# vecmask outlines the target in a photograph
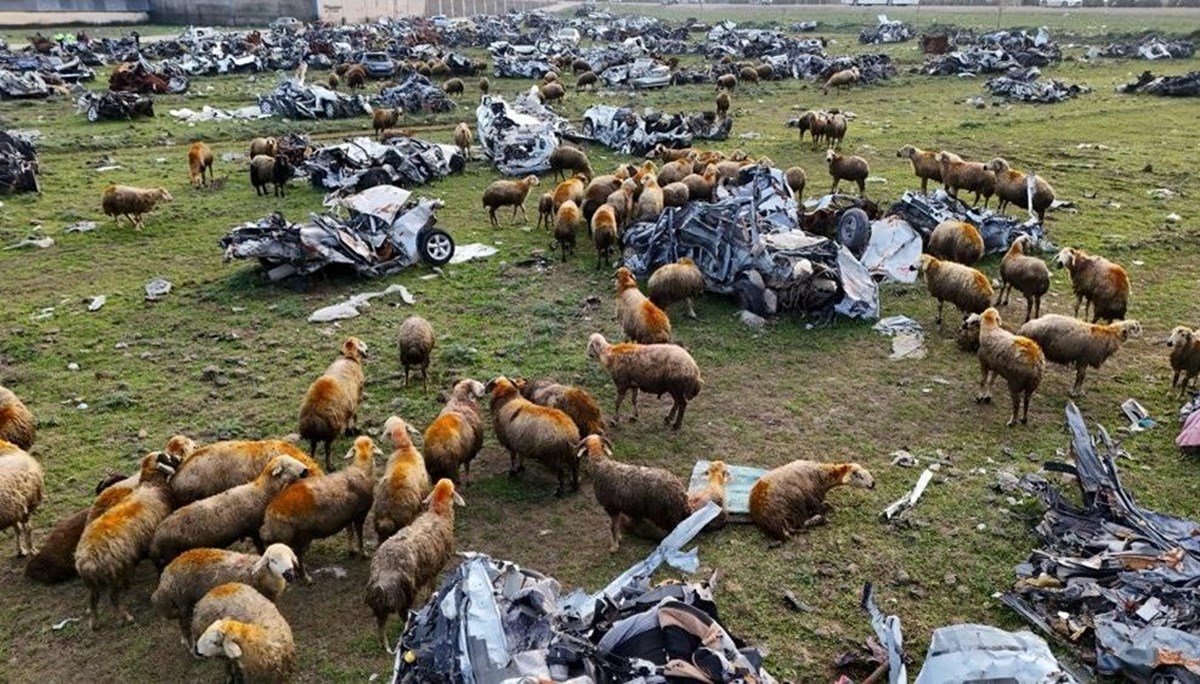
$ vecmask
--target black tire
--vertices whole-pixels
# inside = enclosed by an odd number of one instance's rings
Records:
[[[444,231],[439,229],[429,229],[420,235],[418,241],[418,249],[421,260],[433,266],[441,266],[449,262],[455,252],[455,244],[452,237]]]
[[[1182,667],[1176,666],[1166,666],[1156,669],[1153,673],[1150,680],[1150,684],[1196,684],[1200,683],[1200,677]]]

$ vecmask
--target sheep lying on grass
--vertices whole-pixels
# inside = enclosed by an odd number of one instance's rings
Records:
[[[841,485],[871,489],[875,488],[875,480],[869,472],[857,463],[822,463],[804,460],[797,460],[770,471],[761,477],[752,487],[749,500],[751,519],[768,535],[777,539],[784,540],[806,527],[821,522],[830,509],[825,500],[828,490]]]
[[[196,654],[202,657],[213,657],[225,659],[228,681],[258,682],[275,684],[289,681],[295,666],[295,648],[290,626],[271,601],[246,584],[231,582],[214,587],[196,604],[192,626]]]

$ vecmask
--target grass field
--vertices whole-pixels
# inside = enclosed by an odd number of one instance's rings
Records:
[[[138,458],[181,431],[202,441],[277,436],[295,431],[299,398],[351,334],[373,346],[362,422],[373,436],[392,413],[423,429],[440,408],[435,392],[402,387],[394,338],[401,320],[412,312],[428,318],[439,334],[430,384],[443,389],[459,377],[548,376],[589,388],[611,410],[612,385],[583,352],[590,332],[619,336],[611,301],[611,271],[596,272],[586,241],[574,261],[526,264],[551,238],[527,224],[489,228],[478,195],[498,175],[486,162],[472,162],[465,173],[417,190],[446,200],[438,222],[460,243],[483,241],[501,249],[492,260],[448,267],[434,280],[422,266],[381,281],[317,278],[295,285],[268,285],[254,264],[222,262],[217,240],[235,225],[279,210],[294,221],[320,208],[321,193],[295,182],[286,199],[258,198],[248,186],[244,161],[221,162],[222,153],[243,152],[250,137],[304,129],[323,142],[371,132],[369,119],[298,124],[276,120],[186,126],[166,115],[169,108],[243,105],[274,86],[276,74],[196,79],[189,95],[158,97],[153,121],[88,124],[67,99],[0,103],[0,127],[41,130],[42,195],[2,198],[0,246],[42,234],[56,240],[48,250],[0,251],[0,383],[16,391],[40,418],[36,453],[46,469],[47,500],[34,518],[39,542],[57,520],[87,504],[95,482],[108,471],[133,471]],[[826,328],[785,316],[760,333],[739,325],[731,302],[711,295],[698,303],[699,321],[675,317],[676,336],[696,357],[706,382],[677,434],[659,429],[669,404],[646,399],[641,423],[622,423],[613,433],[618,458],[686,473],[700,457],[770,467],[798,458],[861,462],[875,474],[877,490],[835,491],[832,521],[776,549],[748,525],[700,538],[703,570],[721,569],[721,619],[733,633],[768,648],[771,673],[797,682],[831,681],[833,656],[863,641],[870,630],[857,605],[863,581],[876,581],[884,608],[903,617],[909,652],[920,660],[932,629],[952,622],[983,622],[1016,629],[1022,624],[990,596],[1012,584],[1014,566],[1034,548],[1035,505],[1012,506],[989,488],[998,469],[1029,473],[1066,446],[1062,415],[1073,373],[1053,367],[1032,404],[1029,426],[1006,429],[1005,400],[988,407],[973,404],[978,364],[933,327],[934,305],[920,285],[883,287],[883,313],[912,315],[928,328],[928,356],[916,361],[887,361],[889,342],[864,323],[840,321]],[[1087,418],[1115,430],[1123,422],[1117,405],[1131,396],[1145,405],[1161,425],[1126,440],[1123,480],[1143,505],[1166,512],[1196,517],[1200,483],[1173,446],[1178,402],[1168,397],[1170,370],[1161,341],[1174,325],[1200,325],[1196,160],[1195,101],[1119,96],[1113,89],[1146,68],[1174,74],[1200,68],[1200,62],[1085,61],[1076,45],[1045,76],[1089,84],[1094,91],[1068,103],[1046,106],[1000,104],[977,110],[962,101],[984,93],[981,80],[911,75],[922,56],[912,42],[886,48],[902,71],[894,81],[825,97],[812,84],[785,80],[737,89],[733,138],[718,145],[808,169],[810,196],[828,189],[823,155],[798,144],[784,122],[800,108],[835,107],[854,112],[844,149],[866,157],[884,184],[868,185],[869,196],[885,205],[915,185],[906,161],[894,156],[901,144],[950,149],[977,160],[1000,156],[1046,177],[1077,210],[1051,213],[1047,227],[1054,243],[1097,251],[1129,267],[1134,288],[1130,312],[1147,331],[1090,376],[1080,404]],[[122,627],[105,607],[99,633],[75,622],[56,632],[50,625],[85,613],[86,591],[78,581],[50,588],[24,581],[6,532],[0,574],[0,681],[212,681],[221,669],[185,654],[173,624],[154,616],[149,601],[155,570],[144,562],[128,599],[138,623]],[[607,521],[585,481],[581,492],[557,500],[551,478],[537,468],[512,481],[506,455],[489,433],[457,522],[457,547],[499,556],[555,576],[567,587],[597,588],[651,550],[653,543],[629,537],[618,554],[607,553]],[[340,536],[315,544],[309,567],[341,566],[349,575],[291,589],[280,602],[297,636],[301,681],[358,681],[390,671],[391,659],[379,650],[361,592],[369,563],[348,557]],[[1097,42],[1101,33],[1144,27],[1191,30],[1176,16],[1004,12],[1005,26],[1049,25]],[[176,199],[148,217],[143,231],[115,227],[99,212],[99,191],[110,182],[167,187]],[[889,454],[900,447],[948,461],[913,514],[899,526],[879,523],[878,512],[912,486],[919,472],[891,466]],[[572,92],[559,110],[573,119],[597,99],[676,111],[711,107],[712,88],[688,85],[651,93],[595,95]],[[379,299],[362,317],[330,326],[305,323],[311,310],[389,283],[405,284],[417,298],[414,307]],[[190,189],[185,147],[199,138],[214,145],[221,190]],[[855,11],[828,15],[831,54],[860,49],[853,36],[876,12]],[[447,143],[458,120],[474,121],[472,95],[453,114],[405,121],[419,136]],[[1044,311],[1071,313],[1070,281],[1057,271]],[[912,19],[991,27],[983,13],[912,13]],[[159,275],[175,284],[165,301],[144,302],[143,285]],[[592,165],[606,169],[625,159],[596,147]],[[801,19],[804,11],[789,9],[734,17]],[[93,233],[64,233],[64,227],[83,218],[99,222]],[[813,611],[793,613],[780,598],[789,589]],[[509,96],[530,82],[493,79],[493,88]],[[103,293],[109,300],[102,310],[89,314],[86,301]],[[1148,196],[1157,187],[1177,193],[1167,201]],[[208,367],[219,368],[219,382],[201,379]],[[693,10],[649,8],[679,18]],[[101,160],[121,168],[98,174]],[[995,276],[997,257],[982,266]]]

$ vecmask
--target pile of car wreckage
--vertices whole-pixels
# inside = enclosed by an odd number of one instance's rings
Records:
[[[1043,67],[1062,60],[1061,50],[1051,39],[1048,31],[1044,27],[1032,36],[1024,31],[1002,31],[983,35],[973,39],[964,34],[956,37],[955,50],[942,54],[929,54],[921,71],[926,74],[947,76],[976,75],[984,73],[1002,73],[1014,68]]]
[[[126,91],[145,94],[179,94],[187,91],[189,87],[189,79],[182,71],[166,63],[155,66],[142,56],[136,60],[119,64],[111,71],[109,79],[109,89],[113,91]]]
[[[1147,94],[1161,96],[1181,97],[1188,96],[1195,97],[1200,95],[1200,71],[1194,71],[1184,75],[1174,76],[1154,76],[1148,69],[1132,82],[1118,88],[1118,91],[1131,94]]]
[[[401,83],[383,88],[377,98],[378,103],[387,106],[400,108],[407,113],[440,113],[452,111],[457,105],[441,88],[431,83],[429,79],[417,73],[409,73]]]
[[[134,92],[108,90],[103,92],[95,91],[86,91],[76,102],[77,111],[84,114],[89,122],[97,122],[103,120],[130,120],[138,118],[154,116],[153,101],[151,97]]]
[[[862,44],[881,44],[905,42],[913,38],[916,33],[914,26],[901,21],[890,20],[884,15],[880,15],[876,26],[863,29],[859,32],[858,41]]]
[[[1091,92],[1089,87],[1076,84],[1067,84],[1056,79],[1040,80],[1041,72],[1036,66],[1022,68],[1011,68],[1004,75],[987,80],[984,85],[993,95],[1015,101],[1046,104],[1062,102],[1083,93]]]
[[[297,163],[313,185],[327,192],[326,202],[358,193],[379,185],[392,185],[409,188],[425,185],[453,173],[461,173],[465,167],[466,160],[460,148],[407,137],[389,138],[382,142],[366,137],[358,137],[340,144],[322,147]]]
[[[371,114],[371,109],[366,97],[336,92],[316,83],[302,83],[297,78],[286,77],[268,95],[259,95],[258,106],[264,114],[295,119],[332,119],[347,118]]]
[[[0,131],[0,195],[27,192],[41,192],[37,176],[38,168],[38,158],[32,141],[29,136],[13,131]]]
[[[1112,43],[1103,47],[1092,47],[1088,49],[1087,54],[1088,58],[1133,58],[1149,60],[1178,59],[1186,59],[1192,57],[1195,52],[1195,45],[1193,41],[1184,39],[1174,40],[1165,39],[1156,35],[1150,35],[1137,42]]]
[[[483,96],[476,110],[477,136],[485,155],[502,174],[513,176],[522,176],[550,170],[550,156],[563,138],[578,141],[584,139],[568,120],[556,114],[541,102],[535,86],[511,103],[494,94]]]

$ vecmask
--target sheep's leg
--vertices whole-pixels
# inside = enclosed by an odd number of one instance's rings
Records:
[[[404,378],[403,387],[407,388],[409,381],[409,368],[406,363],[403,368],[404,370]]]
[[[34,544],[32,534],[32,526],[30,521],[26,520],[23,524],[23,529],[25,536],[25,543],[26,553],[29,555],[36,555],[38,551]]]
[[[638,409],[637,400],[639,392],[639,388],[635,386],[631,388],[631,400],[633,413],[631,421],[636,422],[638,419]]]
[[[388,616],[386,612],[385,613],[376,615],[377,631],[382,645],[386,652],[390,654],[393,652],[387,637],[386,624]]]
[[[1182,369],[1175,371],[1173,377],[1171,385],[1171,390],[1168,395],[1173,394],[1176,387],[1179,381],[1179,378],[1182,372]],[[1185,379],[1185,387],[1186,385],[1186,377]]]
[[[427,373],[428,363],[422,366],[422,371],[423,391],[428,392],[428,386]]]
[[[865,180],[859,179],[857,183],[859,190],[859,197],[865,197]]]
[[[524,219],[524,210],[522,204],[517,204],[513,206],[512,217],[512,221],[515,225],[516,221],[517,211],[520,210]],[[527,218],[525,218],[525,222],[527,222]]]
[[[15,536],[18,548],[17,558],[22,558],[26,556],[25,535],[25,531],[26,523],[19,521],[15,523]]]
[[[122,599],[122,591],[119,586],[115,586],[110,589],[109,596],[115,611],[127,624],[131,624],[135,621],[133,615],[123,606]]]
[[[1025,316],[1025,322],[1028,322],[1031,318],[1031,314],[1034,311],[1035,303],[1040,314],[1040,297],[1026,297],[1027,310]]]
[[[990,403],[991,399],[990,394],[990,388],[988,383],[988,379],[991,372],[989,368],[985,362],[981,360],[980,365],[981,372],[980,389],[976,399],[976,403]]]
[[[616,553],[619,549],[621,538],[621,513],[610,515],[610,530],[611,538],[609,550],[610,553]]]
[[[1073,317],[1078,318],[1079,314],[1079,309],[1082,302],[1082,295],[1077,294],[1076,297],[1074,309]],[[1086,310],[1085,313],[1086,316]]]
[[[836,193],[836,192],[840,179],[839,179],[835,177],[832,184],[830,194],[832,194]]]
[[[325,462],[326,468],[326,472],[329,473],[333,472],[331,457],[332,438],[324,441]]]
[[[489,207],[489,220],[490,224],[494,227],[498,227],[498,220],[495,214],[496,208],[494,207]]]
[[[937,316],[935,322],[939,327],[942,325],[943,319],[943,313],[944,301],[940,299],[938,301]]]
[[[1021,420],[1022,424],[1027,424],[1028,420],[1028,412],[1029,404],[1033,391],[1034,390],[1028,390],[1024,392],[1023,401],[1023,414]]]
[[[555,493],[555,498],[561,498],[564,494],[564,474],[563,470],[559,467],[557,474],[557,487]]]
[[[694,309],[693,298],[689,297],[686,299],[688,310],[687,316],[694,320],[698,318],[696,313]]]
[[[470,477],[469,476],[470,465],[470,461],[468,461],[463,464],[463,469],[462,486],[465,487],[469,484]]]
[[[100,598],[99,587],[89,587],[90,592],[88,613],[89,619],[88,624],[90,630],[96,631],[99,626],[97,621],[98,611],[98,605]]]
[[[623,402],[627,388],[622,387],[618,389],[618,393],[616,401],[615,410],[612,419],[613,424],[619,423],[619,416],[622,402]]]
[[[682,397],[677,397],[675,407],[672,409],[675,410],[675,420],[672,429],[676,430],[680,429],[684,414],[687,404],[687,400]]]
[[[1010,419],[1007,424],[1007,427],[1013,427],[1017,422],[1021,400],[1022,392],[1019,390],[1014,388],[1010,388],[1011,399],[1012,403],[1012,414]],[[1026,421],[1022,420],[1023,424]]]
[[[1082,387],[1085,379],[1087,367],[1087,363],[1076,363],[1076,375],[1074,384],[1069,394],[1072,397],[1079,397],[1082,393]]]

